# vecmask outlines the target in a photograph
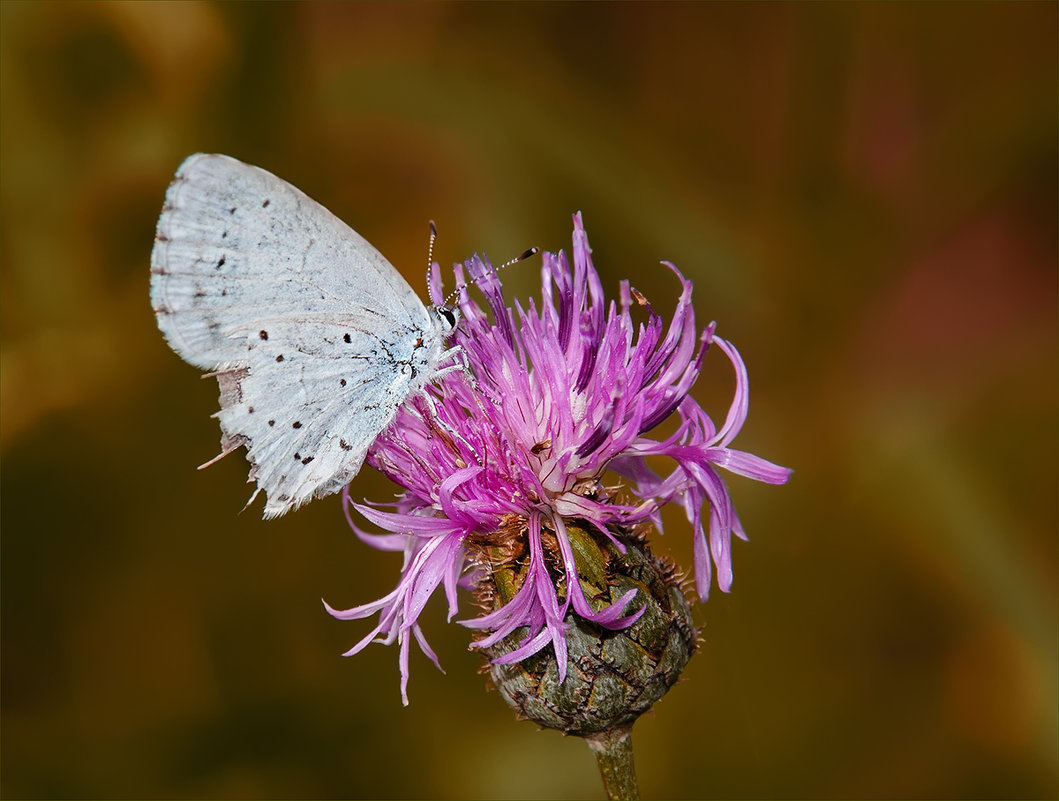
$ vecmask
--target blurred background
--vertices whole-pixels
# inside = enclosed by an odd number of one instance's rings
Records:
[[[428,219],[437,220],[443,265],[482,251],[501,261],[528,248],[569,249],[570,214],[581,209],[607,291],[627,277],[668,316],[679,288],[657,261],[670,259],[695,281],[696,313],[739,347],[751,370],[751,417],[735,445],[797,470],[786,488],[729,479],[750,543],[734,543],[735,586],[695,608],[705,641],[680,682],[634,730],[637,767],[645,798],[1054,798],[1059,792],[1057,529],[1057,8],[1055,4],[404,4],[0,3],[0,296],[2,304],[2,796],[26,798],[603,798],[593,759],[584,743],[521,722],[485,684],[466,629],[448,623],[438,598],[420,619],[448,674],[413,652],[409,708],[400,706],[396,649],[376,646],[349,660],[340,657],[371,625],[331,620],[319,598],[342,608],[378,598],[395,586],[401,561],[355,540],[335,496],[268,524],[242,506],[250,492],[241,455],[196,472],[217,451],[216,390],[165,346],[148,303],[148,258],[165,189],[179,162],[192,151],[221,151],[271,170],[322,202],[374,243],[422,293]],[[716,352],[695,393],[722,420],[734,381]],[[676,514],[654,548],[690,565],[689,526]],[[509,298],[539,292],[538,261],[504,274]],[[394,487],[368,469],[354,481],[354,497],[387,500]]]

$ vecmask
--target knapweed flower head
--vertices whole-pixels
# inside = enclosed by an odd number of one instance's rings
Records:
[[[346,620],[378,615],[378,624],[346,654],[355,654],[371,642],[398,643],[402,698],[406,704],[411,639],[437,664],[418,622],[426,602],[439,587],[445,589],[450,619],[458,613],[458,588],[477,589],[488,612],[459,622],[480,633],[472,646],[488,650],[498,665],[513,665],[549,649],[561,685],[568,671],[568,633],[575,622],[617,631],[636,625],[647,608],[642,580],[601,604],[600,585],[614,584],[612,567],[594,571],[585,549],[617,558],[635,547],[643,562],[641,530],[647,523],[662,531],[660,510],[667,503],[680,504],[692,526],[695,587],[705,601],[714,573],[722,591],[732,586],[730,535],[746,538],[719,468],[766,483],[785,484],[791,471],[729,446],[747,418],[748,373],[735,347],[715,334],[714,323],[698,330],[691,301],[692,283],[666,261],[681,292],[668,325],[640,293],[623,280],[616,300],[606,301],[579,213],[574,216],[572,268],[565,253],[543,253],[541,299],[509,305],[492,265],[476,256],[454,270],[457,286],[476,285],[485,299],[488,312],[463,289],[458,300],[462,318],[452,341],[461,348],[473,380],[459,370],[446,375],[430,388],[432,403],[407,404],[369,451],[367,461],[403,488],[396,502],[385,504],[345,502],[386,534],[369,533],[349,519],[356,534],[371,546],[404,553],[400,582],[390,594],[372,603],[331,614]],[[717,349],[735,369],[735,392],[725,420],[719,429],[690,394],[708,351]],[[647,457],[669,457],[670,471],[662,475],[648,465]],[[441,272],[435,264],[430,278],[432,299],[441,298]],[[652,438],[652,431],[672,417],[677,425],[663,438]],[[676,585],[675,571],[659,565],[662,585]],[[621,491],[603,484],[608,470],[625,482]],[[517,580],[498,585],[495,578],[505,566]],[[641,306],[646,322],[633,324],[633,305]]]

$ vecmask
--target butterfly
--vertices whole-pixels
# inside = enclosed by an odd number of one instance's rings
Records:
[[[277,517],[310,500],[340,491],[359,472],[371,443],[390,425],[404,401],[452,370],[465,369],[458,347],[447,344],[459,321],[459,310],[442,303],[426,306],[395,268],[368,242],[320,204],[273,174],[225,155],[194,154],[181,163],[167,191],[151,256],[151,301],[160,328],[171,348],[190,364],[211,372],[220,384],[221,458],[244,446],[251,466],[249,480],[266,493],[265,518]]]

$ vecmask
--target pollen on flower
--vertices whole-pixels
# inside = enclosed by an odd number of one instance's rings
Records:
[[[402,576],[395,590],[378,601],[331,614],[346,620],[378,615],[377,625],[347,653],[354,654],[371,642],[398,643],[402,694],[405,704],[411,639],[437,664],[417,620],[428,599],[440,586],[446,594],[450,619],[458,613],[458,588],[475,591],[484,614],[460,622],[476,631],[475,646],[490,653],[494,665],[515,665],[545,651],[554,661],[556,686],[563,685],[569,672],[572,627],[588,626],[592,631],[631,631],[648,619],[665,619],[689,657],[695,638],[679,634],[689,625],[677,601],[639,598],[644,583],[618,581],[614,559],[640,553],[643,526],[661,527],[660,508],[672,502],[686,511],[693,539],[695,589],[704,601],[714,576],[723,592],[732,586],[730,535],[746,539],[719,468],[766,483],[785,484],[792,471],[730,446],[747,416],[748,376],[739,352],[708,325],[699,331],[691,302],[692,283],[667,262],[681,292],[668,325],[642,294],[623,281],[617,303],[606,301],[579,213],[574,218],[572,265],[564,252],[543,254],[541,298],[509,304],[493,268],[478,255],[454,269],[457,286],[475,283],[486,301],[483,307],[463,288],[458,299],[462,321],[450,343],[460,347],[475,381],[455,370],[430,387],[433,403],[414,398],[369,450],[366,461],[403,488],[394,503],[355,503],[343,492],[350,527],[370,546],[404,553]],[[724,422],[719,427],[689,394],[711,349],[720,352],[734,368],[737,386]],[[429,278],[434,303],[442,299],[440,270],[435,263]],[[605,488],[600,481],[609,470],[626,482],[619,492]],[[646,461],[665,456],[673,463],[668,474],[658,474]],[[658,587],[670,594],[678,582],[661,567]],[[386,533],[369,533],[353,521],[353,510]],[[651,435],[667,419],[674,429],[658,440]],[[668,668],[651,681],[668,685],[676,676]],[[636,325],[630,312],[634,302],[648,320]],[[591,729],[579,722],[561,727]]]

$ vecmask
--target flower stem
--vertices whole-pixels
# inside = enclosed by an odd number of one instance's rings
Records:
[[[608,801],[637,801],[640,797],[635,774],[631,738],[631,725],[615,728],[584,737],[589,746],[595,754]]]

